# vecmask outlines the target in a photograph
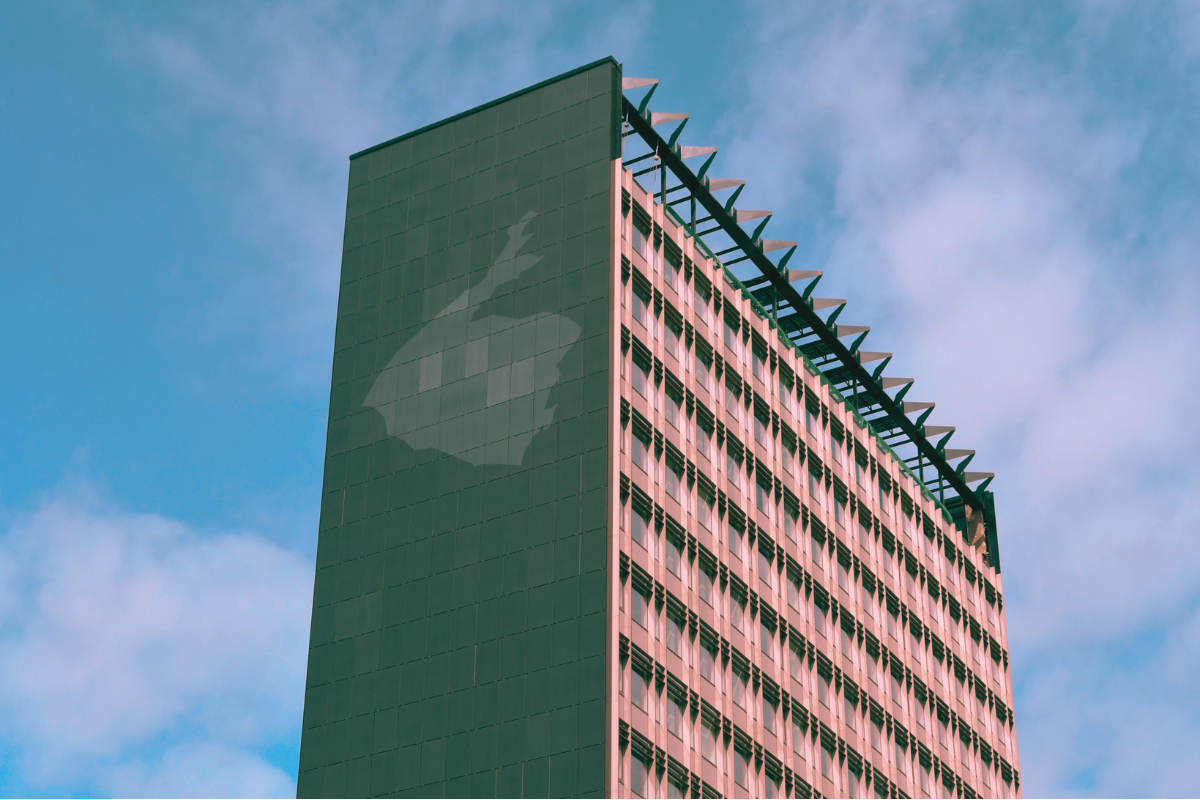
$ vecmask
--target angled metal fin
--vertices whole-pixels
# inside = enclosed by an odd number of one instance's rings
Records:
[[[665,112],[650,112],[650,124],[655,126],[671,122],[688,119],[689,115],[685,113]]]
[[[787,281],[791,283],[818,277],[824,273],[818,270],[809,270],[789,269],[787,272]]]
[[[736,187],[744,186],[747,181],[740,179],[709,179],[707,182],[707,187],[710,192]]]
[[[622,90],[625,91],[659,83],[659,79],[649,78],[638,78],[626,77],[622,79]]]
[[[717,149],[712,147],[712,152],[702,165],[697,174],[697,178],[702,182],[707,171],[713,162],[717,153]]]

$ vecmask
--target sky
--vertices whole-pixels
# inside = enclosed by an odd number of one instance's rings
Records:
[[[610,54],[632,75],[662,79],[651,108],[692,114],[682,143],[722,148],[710,175],[748,180],[739,205],[776,211],[765,236],[800,241],[790,266],[825,270],[821,293],[852,299],[838,321],[873,326],[866,348],[896,353],[887,373],[917,378],[909,397],[938,403],[929,423],[957,425],[954,445],[978,450],[971,468],[994,472],[1022,781],[1026,796],[1189,796],[1200,777],[1200,423],[1194,399],[1200,386],[1200,135],[1200,6],[1162,2],[686,2],[208,3],[84,2],[0,4],[0,373],[0,795],[294,796],[348,154]]]

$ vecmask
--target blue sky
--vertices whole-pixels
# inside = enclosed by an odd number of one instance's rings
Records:
[[[0,413],[0,792],[11,795],[288,795],[294,786],[342,220],[349,153],[610,53],[633,75],[662,78],[654,108],[691,113],[685,143],[722,147],[713,175],[747,178],[742,206],[776,210],[768,234],[802,243],[793,265],[826,270],[822,290],[852,300],[841,320],[873,325],[870,347],[897,353],[889,374],[916,376],[912,398],[938,401],[932,422],[957,425],[956,445],[979,449],[973,466],[995,472],[1023,781],[1027,795],[1189,795],[1200,777],[1200,586],[1198,333],[1200,10],[1182,3],[480,3],[7,4],[0,8],[0,279],[3,385]]]

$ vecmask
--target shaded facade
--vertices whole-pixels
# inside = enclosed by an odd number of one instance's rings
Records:
[[[628,153],[638,131],[682,115],[658,115],[623,99],[620,65],[609,58],[352,157],[298,788],[300,796],[923,796],[1020,795],[1003,608],[990,493],[938,500],[888,443],[856,394],[848,398],[782,315],[732,269],[736,255],[718,256],[668,188],[667,162]],[[721,190],[712,181],[690,194]]]

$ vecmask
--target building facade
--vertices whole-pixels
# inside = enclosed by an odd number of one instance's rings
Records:
[[[655,83],[623,79],[617,62],[606,59],[354,156],[351,165],[298,787],[299,796],[618,796],[623,797],[1020,796],[1001,579],[990,492],[965,490],[945,499],[948,473],[930,481],[925,453],[942,470],[958,451],[928,447],[922,415],[914,471],[890,427],[850,366],[838,371],[839,339],[859,329],[817,330],[818,301],[737,269],[791,243],[755,241],[748,249],[728,225],[766,212],[742,212],[711,194],[736,186],[681,169],[682,158],[712,153],[659,140],[655,127],[682,119],[624,98]],[[717,223],[735,247],[715,254],[704,227]],[[928,404],[903,403],[891,414],[919,412]]]

